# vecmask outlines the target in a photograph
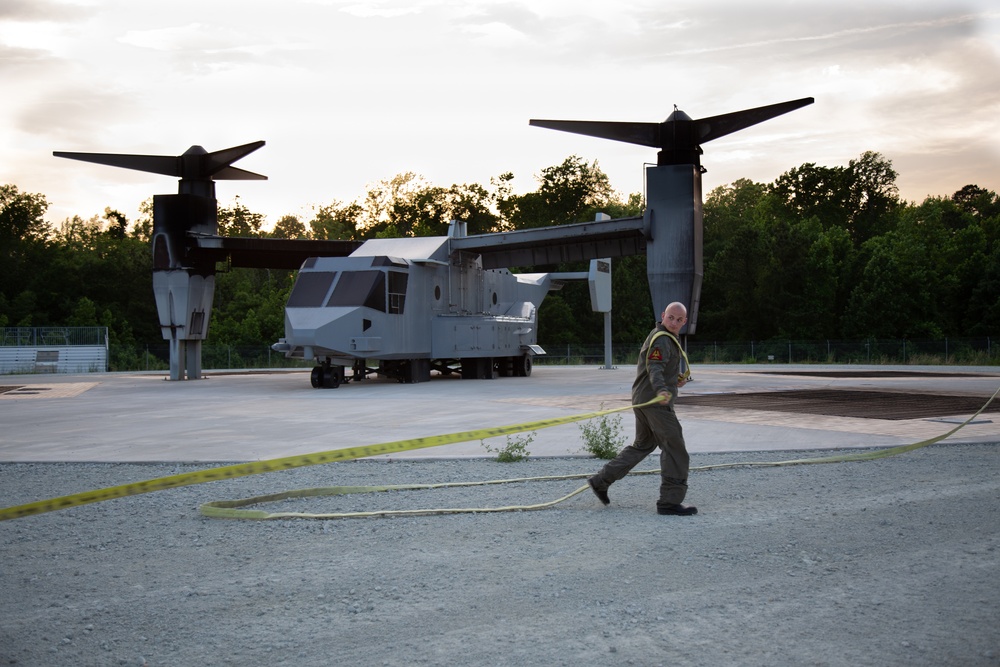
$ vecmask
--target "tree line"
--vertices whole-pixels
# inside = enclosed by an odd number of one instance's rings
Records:
[[[704,202],[704,278],[697,336],[719,340],[924,338],[996,335],[1000,330],[1000,196],[974,184],[947,196],[932,196],[917,204],[900,200],[892,163],[879,153],[866,152],[842,168],[807,163],[789,170],[769,184],[743,179],[710,191]],[[10,183],[0,187],[0,326],[108,326],[112,345],[126,350],[162,343],[152,294],[151,261],[152,199],[143,203],[135,221],[110,208],[88,221],[74,215],[54,227],[43,218],[49,204],[43,194],[23,192]],[[370,185],[359,199],[312,207],[311,217],[284,215],[268,230],[264,215],[249,210],[240,200],[219,209],[219,235],[284,238],[361,240],[382,237],[446,235],[450,219],[466,220],[471,235],[593,220],[598,211],[620,218],[642,214],[642,195],[617,193],[597,164],[572,155],[562,163],[540,170],[534,191],[515,195],[513,174],[505,173],[482,184],[436,186],[409,172]],[[219,267],[208,342],[236,346],[268,345],[284,335],[283,308],[295,279],[295,271]],[[547,297],[539,311],[539,342],[542,346],[598,343],[603,339],[603,315],[591,311],[587,285],[572,283]],[[643,340],[655,318],[646,280],[644,256],[613,259],[613,343],[628,345]],[[524,269],[532,271],[585,271],[582,263]]]

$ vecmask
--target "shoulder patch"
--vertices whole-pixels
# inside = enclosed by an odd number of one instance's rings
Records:
[[[649,352],[648,357],[649,360],[658,361],[662,361],[662,354],[660,348],[652,347]]]

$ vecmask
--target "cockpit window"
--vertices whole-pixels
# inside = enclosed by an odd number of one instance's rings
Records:
[[[300,272],[287,302],[287,307],[321,307],[337,272],[316,272]]]
[[[358,271],[343,272],[326,306],[362,306],[386,312],[385,274],[381,271],[362,270]]]
[[[392,271],[388,271],[388,312],[391,314],[402,314],[404,311],[405,301],[408,279],[408,274],[404,272]]]

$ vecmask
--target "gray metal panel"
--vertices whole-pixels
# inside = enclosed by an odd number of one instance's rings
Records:
[[[0,372],[7,374],[57,373],[76,374],[99,372],[107,372],[108,352],[104,345],[83,346],[33,347],[0,347]]]
[[[609,220],[587,222],[502,233],[480,235],[453,239],[451,245],[452,251],[459,250],[481,254],[483,268],[498,268],[510,266],[524,266],[547,265],[571,261],[583,261],[601,257],[615,257],[642,254],[646,249],[645,223],[642,216]]]
[[[437,237],[410,237],[368,240],[349,256],[354,257],[362,257],[381,256],[396,257],[411,260],[424,260],[429,259],[443,261],[447,261],[449,252],[448,247],[449,238],[443,236]]]
[[[692,165],[669,165],[647,167],[647,214],[650,219],[651,238],[647,247],[647,274],[655,313],[658,317],[669,303],[676,301],[683,303],[688,309],[688,322],[684,333],[695,334],[703,273],[702,238],[701,174],[699,168]]]

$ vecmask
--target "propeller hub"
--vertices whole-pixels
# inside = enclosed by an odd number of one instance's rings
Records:
[[[679,121],[692,121],[691,117],[683,111],[675,107],[675,110],[665,119],[664,123],[669,123]]]

